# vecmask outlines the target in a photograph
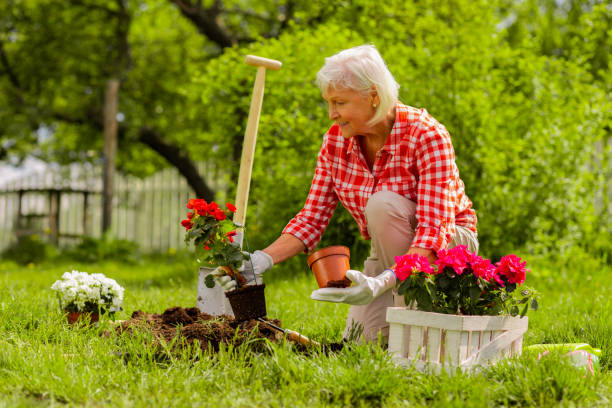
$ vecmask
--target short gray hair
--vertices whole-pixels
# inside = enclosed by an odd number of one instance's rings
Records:
[[[317,85],[323,94],[331,87],[351,89],[366,94],[374,87],[380,99],[380,104],[376,107],[376,111],[368,125],[374,124],[384,119],[389,111],[394,107],[398,99],[399,85],[392,75],[377,49],[374,45],[361,45],[341,51],[334,55],[325,59],[325,65],[318,71],[316,79]]]

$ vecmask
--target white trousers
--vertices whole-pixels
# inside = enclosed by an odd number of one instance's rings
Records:
[[[394,258],[407,253],[414,238],[417,223],[416,216],[416,203],[396,193],[387,191],[381,191],[372,195],[368,201],[365,212],[368,229],[371,240],[371,252],[364,265],[364,274],[371,277],[377,276],[395,263]],[[360,338],[366,341],[377,341],[379,333],[386,344],[388,338],[389,326],[386,320],[386,308],[393,306],[405,306],[403,297],[398,295],[395,290],[389,290],[369,304],[351,306],[348,313],[347,322],[343,337],[352,340],[359,339],[356,335],[361,334]],[[479,244],[476,233],[464,227],[456,226],[454,235],[448,246],[450,248],[460,245],[466,245],[470,251],[477,252]]]

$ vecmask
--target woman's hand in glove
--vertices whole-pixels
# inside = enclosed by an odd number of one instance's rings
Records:
[[[352,281],[355,285],[348,288],[323,288],[313,291],[311,295],[311,299],[316,300],[340,303],[345,303],[353,305],[363,305],[368,304],[394,286],[396,282],[396,278],[395,273],[389,268],[376,277],[369,277],[358,271],[354,270],[347,270],[346,277]]]

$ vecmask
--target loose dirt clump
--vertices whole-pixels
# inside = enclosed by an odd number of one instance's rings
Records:
[[[160,314],[145,313],[141,311],[135,311],[129,320],[125,321],[115,329],[119,333],[132,333],[136,330],[145,330],[151,332],[154,338],[154,342],[152,346],[161,350],[165,347],[161,342],[172,346],[173,351],[186,344],[193,346],[197,343],[201,349],[205,351],[209,350],[218,351],[221,343],[239,345],[247,341],[255,347],[262,347],[262,341],[251,341],[259,339],[277,342],[283,338],[282,333],[272,329],[264,323],[256,320],[238,322],[232,317],[226,315],[220,316],[212,316],[201,312],[196,308],[190,308],[172,307]],[[274,319],[269,321],[278,326],[282,325],[279,320]]]
[[[346,277],[342,278],[344,279],[338,280],[329,280],[326,285],[326,288],[344,288],[349,287],[352,283],[352,281]]]

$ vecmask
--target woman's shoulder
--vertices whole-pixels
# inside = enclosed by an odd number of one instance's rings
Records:
[[[418,108],[398,103],[397,110],[396,119],[403,123],[406,128],[411,129],[417,129],[423,131],[434,130],[446,132],[446,128],[424,108]]]

